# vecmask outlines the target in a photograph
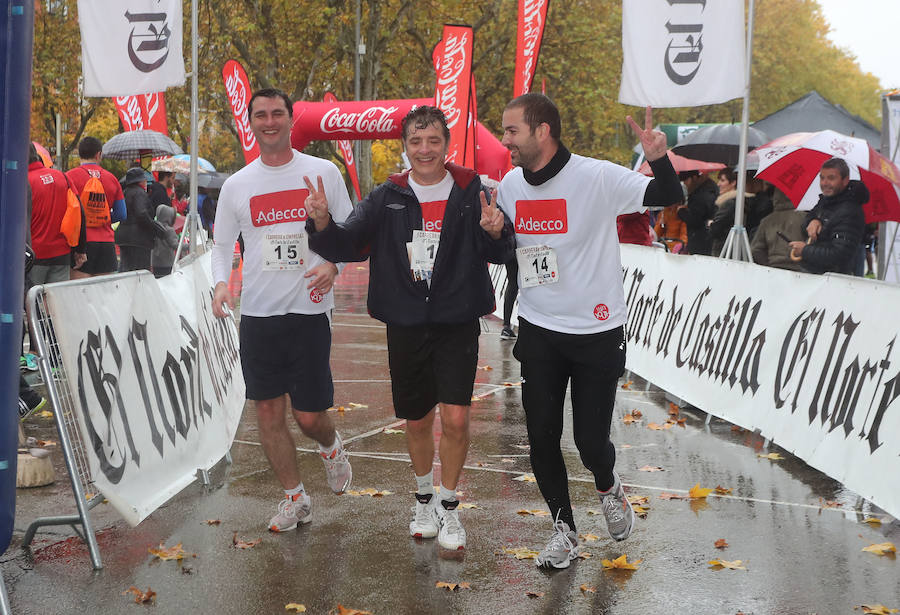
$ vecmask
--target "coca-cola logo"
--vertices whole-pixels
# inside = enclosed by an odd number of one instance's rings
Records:
[[[115,101],[120,113],[121,118],[126,132],[136,130],[144,130],[143,113],[137,96],[127,96],[125,97],[116,97]]]
[[[523,14],[523,48],[522,53],[524,60],[522,69],[523,93],[528,93],[532,79],[535,60],[534,54],[543,29],[542,18],[542,12],[546,0],[525,0]]]
[[[239,72],[239,68],[235,66],[231,75],[228,75],[225,81],[226,88],[232,108],[241,141],[242,148],[246,151],[251,151],[256,145],[255,135],[251,132],[247,110],[247,88]]]
[[[337,133],[389,133],[394,130],[395,120],[393,116],[399,109],[395,106],[386,107],[376,106],[370,107],[361,112],[352,112],[342,113],[340,107],[336,106],[325,113],[320,122],[320,130],[324,133],[330,134]]]
[[[339,140],[337,143],[345,162],[348,166],[354,164],[354,159],[352,146],[348,140]]]
[[[437,86],[435,98],[435,104],[446,116],[448,128],[452,129],[462,116],[460,84],[460,78],[466,66],[466,46],[468,42],[468,30],[460,36],[448,34],[444,46],[442,55],[438,60],[436,68],[437,72]]]

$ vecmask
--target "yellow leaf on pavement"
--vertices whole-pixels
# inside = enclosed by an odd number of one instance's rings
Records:
[[[522,475],[515,477],[513,480],[524,482],[536,482],[536,478],[531,474],[522,474]]]
[[[649,500],[648,496],[636,495],[628,495],[627,498],[629,502],[633,505],[640,505],[647,504]]]
[[[296,612],[307,612],[305,605],[297,603],[290,603],[285,605],[285,610]]]
[[[742,560],[736,560],[732,561],[715,559],[708,562],[711,568],[722,568],[734,570],[747,570],[747,568],[742,565]]]
[[[534,559],[538,556],[538,551],[533,550],[526,547],[519,547],[513,548],[505,547],[504,552],[515,556],[515,558],[519,560],[526,559]]]
[[[708,488],[701,488],[699,482],[695,486],[690,489],[688,495],[692,499],[705,499],[714,489]]]
[[[237,532],[233,532],[233,547],[241,549],[249,549],[254,547],[262,542],[262,538],[257,539],[249,541],[245,541],[237,538]]]
[[[771,453],[767,454],[757,454],[758,457],[761,458],[772,460],[782,460],[785,458],[780,455],[781,454],[775,453]]]
[[[601,562],[604,570],[619,569],[626,570],[637,570],[638,568],[637,564],[643,561],[639,559],[629,563],[626,554],[623,554],[614,560],[603,559]]]
[[[43,411],[35,413],[34,417],[35,416],[42,418],[53,418],[54,416],[53,412],[52,412],[48,410],[43,410]]]
[[[550,515],[549,511],[545,510],[537,509],[521,509],[515,512],[520,515],[525,516],[529,515],[534,516],[546,517]]]
[[[177,560],[181,560],[185,557],[185,552],[182,547],[182,542],[172,547],[166,547],[161,542],[158,548],[149,548],[148,550],[151,554],[164,561]]]
[[[857,608],[861,608],[863,614],[880,615],[889,615],[893,613],[899,613],[898,609],[890,608],[884,605],[880,604],[874,605],[860,605],[860,607],[854,607],[854,611]]]
[[[348,490],[344,492],[345,494],[358,497],[363,496],[380,497],[393,494],[394,493],[386,490],[377,490],[373,488],[368,488],[360,490]]]
[[[880,518],[876,517],[870,517],[863,519],[863,523],[866,523],[872,525],[879,526],[882,524],[882,520]]]
[[[886,542],[882,543],[872,544],[866,547],[862,548],[862,551],[867,552],[873,553],[880,556],[885,555],[889,553],[896,553],[896,549],[895,545],[891,542]]]
[[[366,611],[353,608],[344,607],[344,606],[338,603],[337,609],[329,611],[329,615],[333,614],[338,615],[373,615],[370,611]]]
[[[459,504],[459,508],[464,509],[484,509],[481,506],[474,503],[468,502],[463,502]]]
[[[454,583],[437,581],[435,586],[438,588],[444,588],[450,591],[454,591],[458,589],[471,589],[470,583],[466,582]]]
[[[351,402],[348,404],[350,408],[354,409],[363,408],[368,408],[368,405]]]
[[[652,472],[656,472],[665,471],[663,467],[658,466],[654,466],[646,465],[638,469],[639,471]]]
[[[629,380],[621,385],[621,388],[625,390],[629,390],[633,384],[633,381]]]
[[[133,585],[129,589],[124,591],[123,594],[132,593],[135,597],[134,602],[140,604],[149,604],[154,602],[156,598],[156,592],[152,590],[149,586],[146,592],[143,592]]]
[[[599,538],[599,536],[589,533],[585,534],[581,534],[580,533],[579,538],[586,542],[596,542]]]
[[[632,505],[633,511],[637,516],[643,519],[647,517],[649,510],[649,506],[640,505]]]
[[[583,584],[578,588],[584,593],[594,593],[596,592],[596,588],[592,586],[588,586],[587,584]]]

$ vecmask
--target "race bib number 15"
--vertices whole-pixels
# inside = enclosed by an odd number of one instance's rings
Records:
[[[268,271],[306,270],[308,260],[308,241],[305,233],[291,233],[287,234],[267,234],[263,243],[263,252],[262,269]]]

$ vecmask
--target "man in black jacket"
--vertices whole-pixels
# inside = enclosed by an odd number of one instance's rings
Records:
[[[331,218],[323,188],[306,179],[310,194],[307,200],[309,247],[333,263],[370,259],[368,306],[371,315],[387,324],[387,339],[395,415],[407,420],[407,442],[417,483],[415,514],[409,525],[410,536],[437,539],[442,547],[453,550],[466,548],[466,534],[458,519],[456,489],[469,445],[469,414],[478,354],[479,317],[494,310],[494,298],[487,262],[503,264],[512,258],[515,243],[512,223],[484,192],[476,172],[444,161],[449,147],[449,130],[443,113],[437,107],[423,106],[412,110],[402,121],[402,139],[412,170],[392,176],[358,204],[344,223],[336,224]],[[433,475],[435,406],[440,406],[441,432],[439,449],[441,468],[440,504],[434,496]]]
[[[147,182],[146,173],[142,168],[134,167],[127,170],[124,182],[124,190],[127,218],[121,222],[115,232],[115,240],[120,250],[120,262],[119,271],[151,270],[151,254],[155,238],[165,236],[165,231],[154,219],[155,209],[151,205],[150,198],[146,190]]]
[[[708,174],[695,171],[679,173],[679,179],[683,182],[688,193],[686,206],[679,208],[677,212],[678,217],[686,223],[688,236],[687,253],[691,254],[710,255],[711,249],[711,242],[707,227],[716,210],[715,202],[718,195],[718,189],[715,183],[709,178]]]
[[[824,163],[820,171],[820,186],[822,193],[817,204],[807,215],[806,224],[808,242],[794,241],[790,243],[792,260],[801,263],[809,273],[837,272],[852,275],[858,247],[861,241],[865,227],[865,216],[861,205],[869,201],[869,191],[861,181],[849,179],[849,167],[842,158],[832,158]]]

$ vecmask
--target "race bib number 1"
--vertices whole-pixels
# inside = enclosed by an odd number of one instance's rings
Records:
[[[288,234],[267,234],[263,243],[263,252],[262,269],[268,271],[306,270],[308,260],[308,240],[305,233],[292,233]]]
[[[430,278],[430,273],[433,271],[436,254],[439,246],[440,238],[440,232],[413,230],[413,240],[411,244],[411,259],[410,264],[413,272],[421,272],[426,278]]]
[[[559,274],[555,250],[546,246],[530,246],[515,249],[521,279],[520,286],[524,288],[555,283],[559,282]]]

